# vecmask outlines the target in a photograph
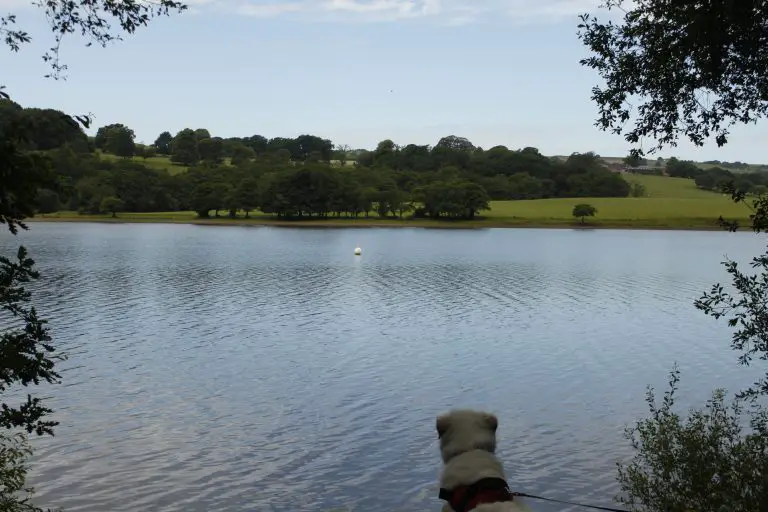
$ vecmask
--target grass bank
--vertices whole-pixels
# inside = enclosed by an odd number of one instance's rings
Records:
[[[749,208],[742,204],[736,204],[728,196],[698,189],[692,180],[654,176],[631,175],[625,177],[628,181],[643,184],[647,196],[638,198],[568,198],[491,202],[491,210],[483,213],[483,218],[472,221],[447,221],[427,219],[383,219],[374,214],[369,217],[290,220],[281,220],[256,212],[247,219],[242,214],[236,218],[222,217],[201,220],[194,212],[121,213],[115,219],[108,215],[81,215],[74,212],[64,212],[36,217],[31,221],[165,223],[188,223],[210,225],[252,225],[306,227],[347,227],[351,228],[386,227],[471,228],[580,228],[718,230],[717,218],[721,216],[744,223],[749,221]],[[573,206],[579,203],[589,203],[597,208],[597,215],[584,225],[572,217]]]
[[[110,223],[150,223],[234,226],[262,226],[308,228],[391,228],[396,227],[446,229],[528,228],[589,229],[644,229],[667,230],[722,230],[713,219],[666,219],[657,221],[645,220],[595,220],[584,223],[572,220],[542,219],[538,220],[518,218],[505,219],[495,218],[484,218],[472,221],[445,221],[425,219],[381,219],[372,217],[368,219],[335,218],[304,220],[286,220],[263,216],[248,219],[223,217],[206,219],[200,219],[193,215],[187,217],[178,215],[179,212],[158,212],[150,215],[134,214],[121,215],[115,218],[103,215],[82,215],[65,213],[40,216],[26,220],[30,222],[87,222]]]

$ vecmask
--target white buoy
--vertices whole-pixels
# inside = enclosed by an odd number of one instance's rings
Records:
[[[360,255],[362,254],[362,249],[360,247],[356,247],[354,250],[354,254],[359,256]]]

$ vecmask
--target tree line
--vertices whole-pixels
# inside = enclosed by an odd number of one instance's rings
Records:
[[[692,161],[682,160],[672,157],[666,161],[663,167],[656,165],[652,166],[632,168],[631,173],[636,174],[653,175],[692,179],[698,188],[714,192],[723,192],[728,187],[732,187],[748,195],[757,196],[768,193],[768,172],[763,171],[741,172],[733,172],[722,165],[717,165],[704,169]],[[728,166],[732,169],[743,169],[750,168],[749,164],[744,164],[737,162]],[[624,160],[635,162],[639,161],[644,162],[639,157],[631,155]],[[719,162],[724,165],[729,162]],[[640,165],[647,165],[645,162]],[[709,164],[716,161],[710,161]]]
[[[768,192],[768,173],[759,171],[735,173],[721,166],[716,166],[706,169],[702,169],[693,162],[671,158],[666,163],[665,171],[668,176],[693,179],[698,188],[715,192],[722,192],[727,186],[731,186],[749,195],[761,195]],[[731,167],[735,169],[744,167]]]
[[[224,138],[211,136],[208,130],[186,128],[173,135],[167,131],[160,134],[152,145],[136,144],[134,131],[122,124],[112,124],[98,128],[95,137],[88,137],[72,119],[57,110],[23,108],[9,100],[0,101],[0,132],[10,121],[24,123],[32,128],[25,149],[46,156],[59,177],[60,188],[40,191],[38,208],[42,214],[63,209],[91,213],[103,213],[193,210],[203,217],[259,210],[282,218],[384,216],[472,219],[493,200],[532,199],[563,197],[627,197],[632,188],[621,176],[607,169],[596,153],[575,153],[564,160],[544,156],[535,148],[512,150],[500,145],[486,150],[459,136],[442,137],[435,146],[410,144],[400,147],[390,140],[381,141],[374,150],[354,150],[313,135],[301,135],[295,138],[254,136]],[[164,155],[179,166],[177,173],[149,165],[148,158]]]

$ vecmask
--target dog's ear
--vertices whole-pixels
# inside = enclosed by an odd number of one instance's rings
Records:
[[[449,427],[450,421],[450,417],[447,415],[442,415],[437,418],[436,423],[436,429],[438,434],[438,438],[441,438],[445,434]]]
[[[495,433],[498,427],[498,420],[496,416],[490,413],[486,413],[485,416],[485,421],[488,427]]]

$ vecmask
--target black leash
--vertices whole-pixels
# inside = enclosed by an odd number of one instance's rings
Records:
[[[560,500],[538,496],[517,492],[512,492],[512,496],[541,500],[558,503],[574,506],[586,508],[611,512],[629,512],[624,510],[615,508],[603,507],[591,505],[577,503]]]

